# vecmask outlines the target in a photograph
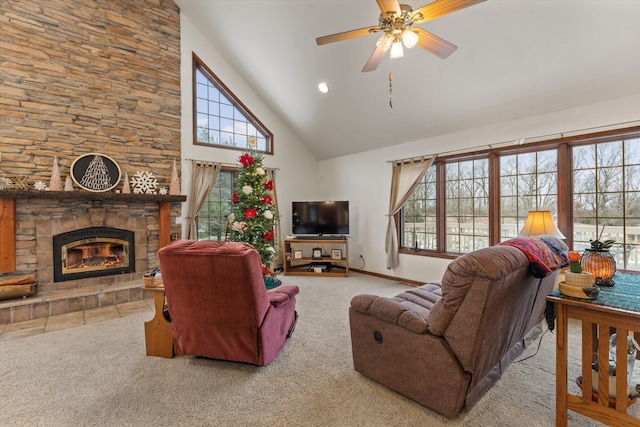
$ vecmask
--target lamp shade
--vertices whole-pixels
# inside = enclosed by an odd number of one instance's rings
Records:
[[[383,49],[385,52],[390,48],[393,41],[393,37],[390,33],[385,33],[377,40],[376,45],[377,47]]]
[[[406,29],[401,33],[400,37],[405,47],[410,49],[414,47],[417,43],[419,38],[418,34],[409,29]]]
[[[403,57],[403,49],[402,44],[398,38],[396,37],[394,41],[391,46],[390,57],[396,59],[394,58],[399,58]]]
[[[553,236],[562,239],[566,238],[558,229],[554,222],[550,211],[529,211],[526,221],[518,235],[520,237],[546,235]]]

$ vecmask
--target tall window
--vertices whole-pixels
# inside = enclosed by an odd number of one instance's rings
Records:
[[[273,135],[233,94],[194,53],[194,143],[201,145],[210,145],[218,147],[242,150],[251,149],[258,152],[273,154]]]
[[[515,237],[524,224],[529,210],[550,210],[553,217],[557,217],[557,150],[544,150],[535,152],[500,156],[500,214],[501,224],[500,239],[505,240]]]
[[[227,218],[231,211],[231,203],[235,179],[237,172],[230,169],[221,169],[215,183],[211,190],[203,207],[199,213],[197,218],[198,230],[198,240],[211,240],[224,241],[226,237],[227,225],[228,221]]]
[[[618,268],[640,270],[640,139],[624,140],[573,147],[573,181],[574,189],[573,212],[573,226],[574,248],[581,250],[590,246],[588,241],[598,239],[614,239],[616,242],[611,251],[615,257]]]
[[[489,162],[487,158],[473,160],[461,161],[445,164],[446,176],[445,180],[446,196],[445,202],[446,210],[446,252],[463,253],[489,246],[489,188],[488,184],[489,174]]]
[[[437,221],[436,198],[436,167],[433,163],[427,170],[422,180],[405,204],[404,213],[403,241],[407,247],[418,249],[437,250],[437,240],[436,227]]]

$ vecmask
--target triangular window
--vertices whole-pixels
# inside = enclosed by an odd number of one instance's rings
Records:
[[[273,155],[273,135],[215,75],[197,56],[193,53],[194,85],[194,144],[241,150],[250,150]]]

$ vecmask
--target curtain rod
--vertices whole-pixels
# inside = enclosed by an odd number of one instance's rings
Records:
[[[204,164],[211,164],[218,163],[223,166],[235,167],[236,169],[239,165],[239,163],[233,163],[235,164],[221,162],[209,161],[202,160],[189,158],[185,158],[181,160],[196,162]],[[279,170],[279,168],[273,168],[264,166],[265,169],[274,170]]]
[[[408,162],[422,161],[426,159],[434,158],[434,160],[439,156],[436,154],[430,154],[432,155],[413,156],[415,157],[407,158],[403,159],[391,160],[386,161],[386,163],[399,163],[397,162],[406,163],[404,162],[410,163]]]
[[[226,163],[213,161],[208,160],[204,160],[188,158],[184,158],[183,160],[185,161],[189,161],[194,162],[205,164],[211,164],[218,163],[224,166],[231,166],[236,167],[239,165],[237,164]]]
[[[613,130],[640,124],[640,120],[634,120],[612,124],[564,132],[542,135],[534,137],[521,138],[514,141],[514,140],[505,141],[493,144],[485,144],[437,153],[419,156],[416,156],[404,159],[390,160],[386,163],[407,162],[432,157],[436,158],[439,156],[451,154],[484,148],[492,149],[493,148],[512,145],[521,145],[528,143],[561,138],[578,135],[587,131],[603,130]]]

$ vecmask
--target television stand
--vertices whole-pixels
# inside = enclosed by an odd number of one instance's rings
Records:
[[[348,277],[349,271],[349,265],[348,242],[346,236],[312,236],[305,236],[309,238],[300,239],[299,237],[295,239],[285,240],[284,244],[285,250],[284,275],[339,277]],[[327,256],[325,254],[320,258],[316,257],[312,257],[314,249],[320,248],[324,253],[325,250],[324,245],[331,246],[326,248]]]

